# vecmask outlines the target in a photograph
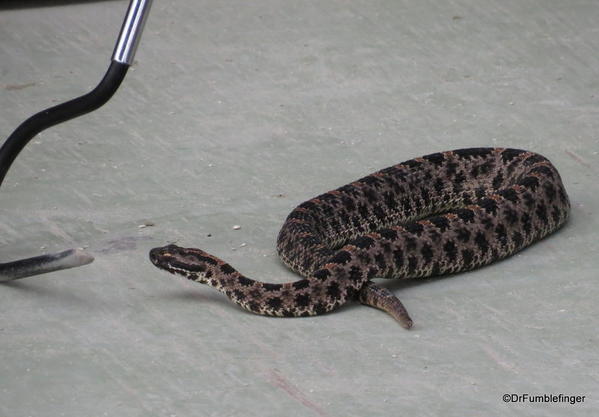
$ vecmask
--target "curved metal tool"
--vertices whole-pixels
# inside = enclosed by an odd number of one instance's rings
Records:
[[[131,0],[124,22],[115,47],[110,65],[104,77],[92,91],[82,96],[42,111],[32,116],[22,123],[8,138],[0,149],[0,186],[3,181],[8,170],[17,156],[30,140],[40,132],[50,127],[90,112],[100,107],[108,101],[117,90],[125,76],[129,67],[132,63],[153,0]],[[0,282],[12,280],[53,271],[85,265],[93,261],[94,257],[79,249],[71,249],[59,253],[43,255],[6,263],[0,263]]]

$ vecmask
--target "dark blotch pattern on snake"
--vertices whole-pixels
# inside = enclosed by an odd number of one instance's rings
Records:
[[[173,245],[152,249],[150,259],[157,267],[216,288],[242,307],[254,313],[272,316],[312,316],[332,311],[353,299],[389,312],[407,329],[413,324],[400,301],[388,290],[373,283],[372,278],[412,278],[454,273],[473,269],[509,256],[550,234],[564,224],[569,214],[570,204],[558,172],[548,159],[538,154],[522,150],[497,148],[471,148],[431,154],[389,167],[303,203],[289,214],[278,236],[277,249],[283,263],[306,278],[290,283],[265,283],[248,278],[220,259],[199,249],[183,248]]]

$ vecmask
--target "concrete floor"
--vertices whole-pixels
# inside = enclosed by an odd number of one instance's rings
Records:
[[[42,133],[21,153],[0,191],[0,259],[4,261],[84,245],[97,257],[90,266],[0,285],[0,416],[380,416],[403,415],[432,416],[528,416],[599,415],[598,303],[599,149],[599,8],[595,0],[420,1],[360,0],[321,2],[156,0],[134,65],[116,96],[99,111]],[[298,319],[263,318],[243,312],[212,289],[176,279],[149,264],[148,249],[172,241],[205,249],[227,260],[249,276],[276,283],[296,279],[275,257],[275,236],[287,213],[301,201],[395,163],[431,152],[469,146],[525,147],[548,156],[560,170],[574,206],[570,223],[557,234],[504,262],[452,278],[390,284],[407,306],[417,324],[407,332],[383,313],[355,304],[327,316]],[[0,9],[0,134],[5,137],[30,114],[90,90],[104,73],[127,5],[126,1],[87,1],[45,7],[44,2],[6,2]],[[504,404],[503,393],[586,395],[583,404]]]

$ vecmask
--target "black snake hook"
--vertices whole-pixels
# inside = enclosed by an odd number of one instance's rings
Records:
[[[25,120],[8,138],[0,149],[0,187],[15,158],[32,138],[40,132],[50,127],[85,114],[97,109],[106,103],[114,94],[123,80],[132,62],[153,0],[131,0],[114,50],[109,68],[100,83],[89,93],[42,111]],[[4,282],[58,270],[90,264],[94,259],[91,255],[80,249],[70,249],[54,254],[48,254],[0,264],[0,282]]]

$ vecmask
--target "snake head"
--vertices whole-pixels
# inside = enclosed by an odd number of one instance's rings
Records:
[[[211,255],[199,249],[191,248],[184,248],[173,244],[152,249],[149,254],[150,261],[157,267],[177,275],[180,275],[192,280],[204,283],[212,276],[214,266],[218,265],[219,261]]]

